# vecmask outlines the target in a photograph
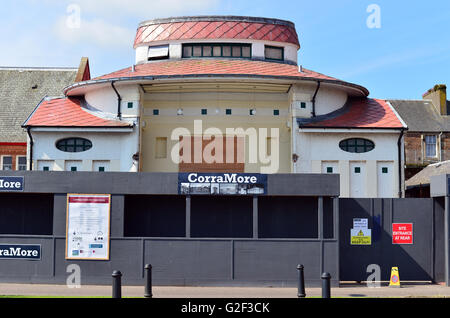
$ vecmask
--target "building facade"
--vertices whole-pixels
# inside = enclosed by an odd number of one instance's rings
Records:
[[[429,180],[425,183],[421,183],[422,178],[411,179],[429,165],[447,161],[450,160],[450,118],[448,115],[450,103],[447,99],[446,86],[441,84],[430,89],[424,94],[422,100],[391,100],[390,102],[398,113],[408,126],[408,130],[405,134],[405,180],[410,180],[407,192],[407,196],[429,197]]]
[[[0,67],[0,170],[28,170],[27,153],[27,140],[28,136],[26,130],[20,127],[39,102],[47,95],[61,95],[63,88],[77,81],[89,79],[89,68],[87,58],[83,58],[78,68],[48,68],[26,67]]]
[[[399,197],[403,191],[403,131],[408,128],[388,101],[368,98],[369,92],[366,88],[309,70],[299,65],[297,54],[300,46],[294,24],[283,20],[249,17],[210,16],[161,19],[143,22],[138,27],[134,45],[136,55],[134,66],[70,85],[64,89],[64,98],[47,98],[39,104],[22,126],[30,131],[28,157],[35,170],[75,171],[170,172],[205,172],[278,173],[340,173],[341,197]]]

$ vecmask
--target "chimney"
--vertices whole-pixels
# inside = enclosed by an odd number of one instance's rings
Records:
[[[433,87],[433,88],[428,90],[423,96],[424,101],[425,100],[431,100],[433,105],[435,106],[440,115],[449,115],[448,111],[449,111],[448,107],[446,89],[446,85],[444,84],[438,84]]]

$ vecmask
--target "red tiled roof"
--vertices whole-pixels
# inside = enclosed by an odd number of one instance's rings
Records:
[[[114,120],[103,119],[87,112],[82,109],[80,100],[73,98],[58,98],[60,99],[45,100],[41,103],[24,124],[23,126],[55,127],[130,127],[130,124]]]
[[[349,105],[347,105],[348,109],[346,112],[333,118],[327,119],[321,121],[304,124],[300,124],[302,128],[392,128],[396,129],[404,127],[400,120],[385,100],[362,98],[350,100]]]
[[[183,59],[185,60],[151,62],[135,66],[135,72],[132,72],[131,67],[92,79],[95,80],[128,77],[155,76],[200,75],[235,75],[266,76],[295,77],[302,78],[325,79],[323,80],[339,81],[335,78],[331,77],[309,70],[303,68],[302,74],[296,65],[285,64],[281,63],[258,61],[251,60],[229,59]]]
[[[186,20],[181,21],[162,23],[152,23],[141,25],[137,30],[134,45],[135,48],[141,44],[158,41],[162,41],[195,39],[202,40],[207,39],[211,40],[222,39],[241,39],[260,40],[291,43],[300,46],[297,34],[293,25],[272,23],[224,20],[220,21],[196,21]]]

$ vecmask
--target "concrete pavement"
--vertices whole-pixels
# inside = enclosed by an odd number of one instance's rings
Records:
[[[155,298],[297,298],[297,288],[242,287],[173,287],[155,286],[153,289],[153,294]],[[392,288],[385,286],[378,288],[369,288],[365,285],[345,284],[338,288],[332,288],[331,293],[332,297],[450,297],[450,287],[428,284],[406,284],[399,288]],[[0,295],[54,296],[75,297],[111,297],[111,286],[81,286],[81,288],[69,288],[65,285],[20,284],[0,284]],[[144,286],[122,286],[122,297],[143,297],[144,291]],[[321,297],[321,288],[306,288],[307,297]]]

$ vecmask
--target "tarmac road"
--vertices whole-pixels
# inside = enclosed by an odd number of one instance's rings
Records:
[[[242,287],[166,287],[157,286],[153,287],[153,298],[297,298],[297,288]],[[369,288],[365,285],[345,284],[338,288],[332,288],[331,293],[332,297],[450,297],[450,287],[446,287],[441,285],[425,284],[405,284],[400,288],[394,288],[385,286],[378,288]],[[111,286],[81,286],[81,288],[69,288],[65,285],[18,284],[0,284],[0,295],[46,296],[93,297],[111,297],[112,291]],[[143,297],[144,291],[144,286],[122,286],[122,297]],[[307,297],[321,297],[321,288],[306,288]]]

